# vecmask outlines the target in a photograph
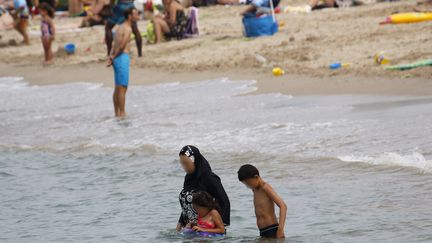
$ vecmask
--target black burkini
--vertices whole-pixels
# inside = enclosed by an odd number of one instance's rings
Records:
[[[186,226],[189,223],[196,224],[198,216],[192,206],[192,193],[200,191],[206,191],[216,199],[220,207],[220,214],[225,225],[230,225],[230,204],[229,199],[222,185],[219,177],[213,173],[208,162],[196,147],[189,145],[182,148],[179,155],[186,155],[194,161],[195,165],[195,169],[194,173],[185,175],[185,178],[183,188],[179,195],[179,199],[182,210],[179,220],[180,225]]]
[[[261,237],[270,238],[276,238],[277,236],[278,224],[274,224],[267,227],[260,229],[260,235]]]

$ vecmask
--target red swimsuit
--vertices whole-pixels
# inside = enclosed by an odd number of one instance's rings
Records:
[[[198,223],[197,221],[199,227],[207,229],[213,229],[215,228],[215,224],[213,223],[209,223],[211,222],[203,221],[199,216],[198,221]]]

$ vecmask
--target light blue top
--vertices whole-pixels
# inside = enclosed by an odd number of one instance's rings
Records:
[[[14,0],[14,5],[15,9],[18,9],[23,7],[23,10],[19,13],[22,14],[27,15],[29,12],[28,7],[26,1],[27,0]]]
[[[268,8],[272,7],[270,5],[270,1],[268,0],[253,0],[252,3],[252,5],[258,8]]]

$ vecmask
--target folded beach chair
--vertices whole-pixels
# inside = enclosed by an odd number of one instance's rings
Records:
[[[198,13],[198,8],[194,7],[190,7],[187,15],[188,19],[187,25],[186,26],[186,30],[184,36],[184,38],[192,38],[197,37],[199,36],[199,32]]]

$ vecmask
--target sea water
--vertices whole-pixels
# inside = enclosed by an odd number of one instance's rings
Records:
[[[270,183],[289,206],[285,230],[287,242],[432,242],[432,97],[373,96],[363,95],[316,96],[294,96],[279,94],[252,94],[256,89],[253,81],[210,80],[192,83],[173,83],[148,86],[130,86],[127,96],[128,119],[120,120],[113,118],[112,89],[99,84],[77,83],[42,86],[31,86],[19,77],[2,77],[0,81],[0,241],[19,242],[189,242],[174,231],[180,212],[178,194],[182,187],[184,174],[178,162],[178,152],[184,144],[193,144],[199,147],[221,179],[231,202],[231,225],[221,242],[244,242],[259,241],[255,220],[251,191],[238,182],[237,171],[242,164],[251,163],[258,167],[263,178]]]

